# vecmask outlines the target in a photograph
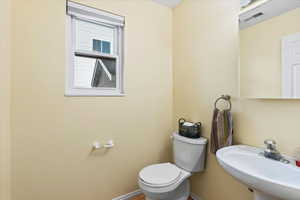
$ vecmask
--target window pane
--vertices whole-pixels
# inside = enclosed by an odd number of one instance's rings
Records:
[[[102,41],[102,53],[110,54],[111,52],[111,47],[110,42],[104,41]]]
[[[93,39],[93,51],[96,51],[101,52],[101,40],[99,40]]]
[[[76,20],[76,50],[93,51],[95,47],[96,51],[99,51],[100,53],[103,47],[102,41],[106,41],[104,43],[106,53],[108,51],[113,52],[114,50],[110,48],[114,47],[114,38],[115,28],[108,27],[106,26],[93,23],[80,20]],[[110,43],[108,48],[107,43]]]
[[[102,59],[97,59],[94,70],[92,82],[92,87],[99,87],[116,88],[116,59],[108,58],[100,58]]]
[[[95,87],[110,88],[116,88],[116,59],[114,58],[104,58],[98,59],[83,57],[75,56],[74,82],[74,86],[77,88],[91,88]]]
[[[106,41],[96,40],[98,39],[93,39],[93,51],[97,51],[101,53],[110,54],[111,52],[111,46],[110,42]]]
[[[75,56],[74,76],[74,86],[77,88],[92,88],[91,86],[91,82],[92,80],[94,67],[96,59],[81,57]]]

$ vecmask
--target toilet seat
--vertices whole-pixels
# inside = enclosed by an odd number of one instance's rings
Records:
[[[171,191],[175,189],[184,181],[189,177],[191,176],[191,173],[179,168],[175,165],[171,163],[160,163],[162,164],[157,164],[148,166],[141,170],[139,174],[139,179],[138,181],[140,188],[146,191],[156,193],[167,192]]]
[[[178,181],[178,180],[182,174],[182,172],[177,166],[170,163],[164,163],[160,164],[156,164],[148,166],[141,170],[139,174],[139,178],[144,182],[144,184],[154,187],[158,187],[167,186],[172,184]]]

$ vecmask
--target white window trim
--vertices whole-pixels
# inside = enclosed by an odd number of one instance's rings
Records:
[[[66,34],[66,53],[67,57],[66,62],[66,69],[65,92],[65,96],[125,96],[124,91],[123,83],[124,69],[124,28],[125,18],[111,13],[106,12],[79,4],[67,0]],[[105,88],[101,87],[87,88],[76,88],[74,85],[74,70],[75,64],[74,60],[75,54],[84,56],[97,58],[104,57],[116,58],[116,73],[117,77],[116,82],[116,88]],[[112,55],[99,53],[92,51],[80,51],[75,48],[75,28],[74,24],[76,19],[79,19],[94,23],[103,24],[109,26],[113,26],[117,30],[115,35],[116,41],[114,44],[116,48]]]

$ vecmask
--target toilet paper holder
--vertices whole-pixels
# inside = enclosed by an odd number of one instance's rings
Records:
[[[109,140],[108,142],[107,140],[107,143],[103,145],[98,141],[93,142],[92,146],[94,150],[97,150],[103,148],[109,149],[114,147],[114,142],[113,140]]]

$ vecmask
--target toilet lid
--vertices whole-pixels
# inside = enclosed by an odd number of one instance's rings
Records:
[[[178,167],[170,163],[163,163],[161,164],[157,164],[146,167],[140,171],[139,176],[143,181],[149,184],[156,185],[166,185],[171,183],[175,181],[180,177],[181,171]]]

